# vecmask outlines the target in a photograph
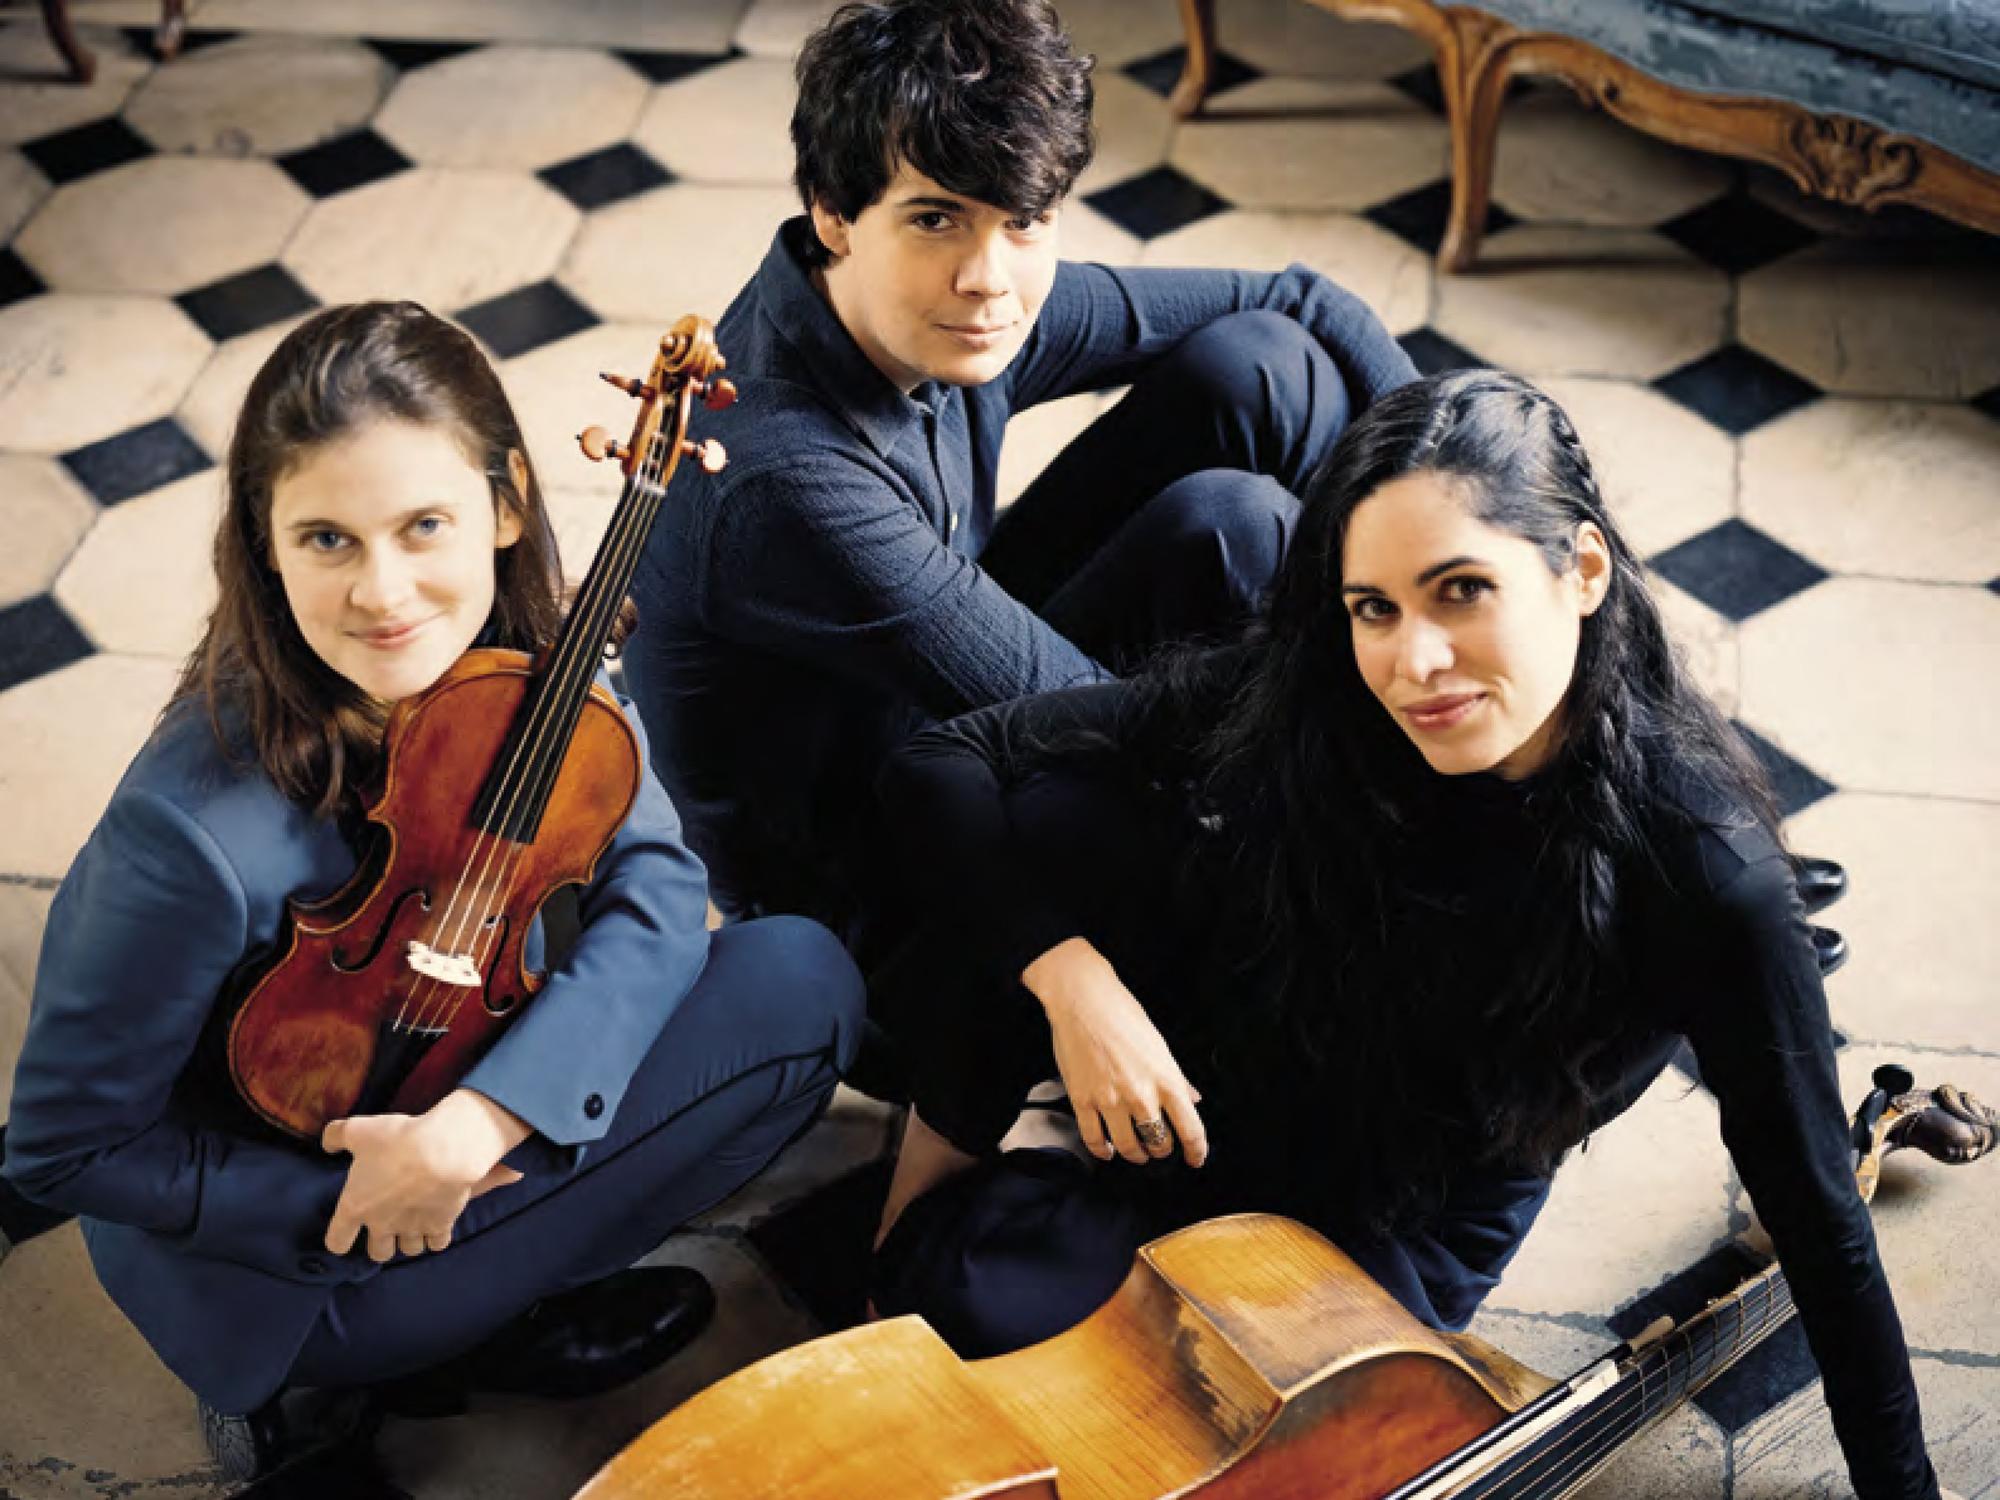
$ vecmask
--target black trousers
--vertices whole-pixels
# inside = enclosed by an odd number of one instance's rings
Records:
[[[1199,1171],[1175,1157],[1142,1165],[1084,1162],[1057,1151],[994,1152],[1036,1082],[1056,1076],[1049,1026],[1038,1002],[1012,975],[991,972],[960,921],[936,914],[915,948],[927,960],[906,971],[916,986],[902,1004],[923,1014],[910,1025],[915,1106],[927,1123],[982,1162],[911,1206],[877,1256],[874,1297],[884,1315],[921,1312],[965,1358],[998,1354],[1048,1338],[1090,1313],[1118,1288],[1142,1244],[1174,1229],[1225,1213],[1276,1210],[1308,1218],[1417,1318],[1435,1327],[1462,1328],[1497,1282],[1546,1200],[1548,1180],[1535,1174],[1468,1170],[1451,1183],[1436,1214],[1393,1232],[1366,1227],[1366,1215],[1313,1212],[1298,1205],[1338,1202],[1339,1143],[1290,1131],[1281,1139],[1262,1138],[1251,1119],[1312,1119],[1311,1101],[1256,1099],[1257,1108],[1234,1110],[1260,1082],[1207,1076],[1196,1037],[1211,1034],[1236,991],[1210,981],[1215,902],[1183,875],[1191,830],[1130,782],[1098,767],[1057,764],[1027,777],[1008,790],[1007,818],[1023,860],[1146,1008],[1204,1102],[1212,1156]],[[909,902],[922,906],[922,858],[908,858]],[[919,856],[915,830],[903,853]]]
[[[1220,318],[1155,363],[1120,401],[1068,445],[1003,515],[979,561],[995,580],[1085,651],[1115,670],[1129,668],[1163,643],[1225,635],[1246,621],[1270,586],[1290,540],[1301,492],[1349,423],[1347,391],[1330,356],[1291,319],[1259,311]]]

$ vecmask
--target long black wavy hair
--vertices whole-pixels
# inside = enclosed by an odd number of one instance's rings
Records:
[[[1586,452],[1565,412],[1532,384],[1501,372],[1463,371],[1416,381],[1377,402],[1351,426],[1310,485],[1294,541],[1265,616],[1240,649],[1168,656],[1144,676],[1147,712],[1191,729],[1184,765],[1201,825],[1201,888],[1223,915],[1210,1024],[1198,1041],[1217,1076],[1241,1081],[1266,1150],[1337,1149],[1330,1187],[1350,1214],[1358,1201],[1378,1227],[1424,1213],[1452,1165],[1468,1157],[1514,1170],[1549,1171],[1586,1132],[1609,1077],[1600,1064],[1628,1025],[1618,939],[1621,882],[1645,866],[1650,839],[1695,785],[1701,804],[1777,828],[1762,770],[1683,668],[1632,549],[1607,511]],[[1586,617],[1550,760],[1522,786],[1433,772],[1361,678],[1342,592],[1344,543],[1355,511],[1391,480],[1420,471],[1452,476],[1477,519],[1536,545],[1554,574],[1574,566],[1579,527],[1594,523],[1612,559],[1603,603]],[[1483,867],[1484,879],[1453,883],[1461,867]]]

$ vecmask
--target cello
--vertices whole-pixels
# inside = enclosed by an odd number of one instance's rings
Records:
[[[687,1400],[603,1468],[574,1500],[1134,1500],[1200,1496],[1204,1500],[1553,1500],[1579,1491],[1637,1437],[1792,1318],[1790,1288],[1775,1261],[1743,1249],[1747,1273],[1677,1320],[1664,1316],[1565,1380],[1548,1379],[1473,1336],[1436,1332],[1410,1315],[1325,1239],[1291,1220],[1253,1213],[1208,1221],[1149,1243],[1110,1302],[1065,1334],[1008,1355],[962,1363],[920,1317],[908,1316],[839,1332],[767,1358]],[[1906,1069],[1885,1065],[1852,1120],[1857,1190],[1872,1199],[1883,1155],[1906,1146],[1951,1164],[1981,1156],[2000,1133],[2000,1115],[1949,1085],[1919,1090]]]
[[[386,1112],[421,1113],[449,1093],[533,999],[545,980],[527,964],[525,941],[537,912],[556,889],[585,883],[630,811],[644,775],[636,736],[611,691],[596,681],[648,531],[683,457],[717,473],[728,459],[718,443],[687,438],[693,400],[719,411],[736,397],[709,323],[689,315],[662,337],[645,380],[602,376],[641,403],[629,440],[621,445],[596,426],[578,436],[586,457],[617,460],[625,476],[620,502],[554,645],[540,657],[483,647],[468,651],[427,690],[397,703],[386,719],[380,789],[365,814],[378,836],[348,884],[321,901],[292,903],[273,953],[239,983],[227,1025],[224,1055],[237,1092],[259,1119],[285,1134],[312,1139],[333,1119]]]

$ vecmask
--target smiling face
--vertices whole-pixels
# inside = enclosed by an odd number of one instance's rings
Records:
[[[1360,676],[1434,769],[1447,776],[1492,771],[1511,779],[1530,775],[1545,765],[1561,733],[1560,710],[1575,668],[1582,620],[1602,603],[1610,574],[1609,552],[1600,529],[1587,521],[1578,527],[1572,561],[1566,572],[1554,573],[1537,545],[1476,518],[1465,502],[1463,480],[1421,470],[1384,483],[1356,508],[1348,523],[1342,561],[1343,591]]]
[[[821,205],[812,211],[815,230],[833,258],[823,271],[825,291],[838,317],[873,364],[906,394],[928,379],[970,387],[999,376],[1022,346],[1052,285],[1057,265],[1057,209],[1042,218],[1026,218],[951,192],[905,163],[900,166],[880,199],[849,222]]]
[[[493,487],[446,430],[381,418],[308,451],[274,483],[270,518],[271,555],[302,637],[323,662],[370,697],[389,704],[430,687],[468,648],[488,620],[496,592],[495,552],[518,541],[522,527],[511,509],[496,506]]]

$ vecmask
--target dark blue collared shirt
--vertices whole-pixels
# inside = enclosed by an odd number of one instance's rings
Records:
[[[984,573],[977,560],[994,529],[999,452],[1009,416],[1046,401],[1127,384],[1191,333],[1230,313],[1262,309],[1293,317],[1329,352],[1345,379],[1354,412],[1415,375],[1408,358],[1361,301],[1301,265],[1276,274],[1062,265],[1027,342],[1002,375],[976,388],[927,383],[906,396],[870,362],[814,287],[800,250],[812,228],[803,216],[782,225],[760,269],[720,320],[717,337],[741,396],[730,410],[701,418],[697,430],[724,443],[731,462],[718,477],[681,466],[633,584],[642,622],[628,654],[628,679],[655,744],[655,760],[725,911],[802,910],[839,920],[827,896],[847,888],[874,776],[885,753],[922,723],[1021,696],[1108,677],[1107,672]]]

